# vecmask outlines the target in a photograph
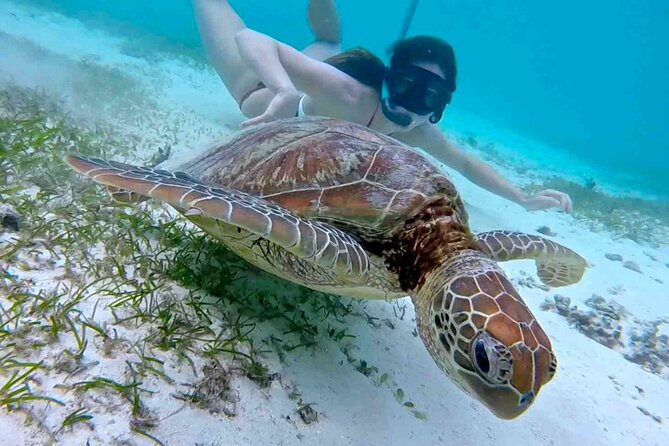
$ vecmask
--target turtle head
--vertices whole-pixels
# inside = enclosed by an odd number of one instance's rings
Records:
[[[414,295],[419,333],[437,364],[464,391],[480,401],[501,419],[510,419],[517,417],[529,408],[542,386],[551,380],[556,370],[557,363],[549,339],[496,262],[476,251],[467,249],[455,253],[438,267],[428,273]]]

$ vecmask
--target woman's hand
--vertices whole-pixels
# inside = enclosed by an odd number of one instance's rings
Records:
[[[527,196],[521,200],[520,204],[530,211],[542,210],[552,208],[559,208],[568,213],[571,213],[573,209],[570,197],[565,193],[551,189],[547,189],[530,196]]]
[[[256,117],[246,120],[241,123],[242,128],[248,127],[257,124],[269,122],[280,119],[292,117],[296,116],[297,107],[301,97],[301,95],[297,90],[291,89],[293,90],[282,90],[277,92],[268,105],[268,106],[264,113]]]

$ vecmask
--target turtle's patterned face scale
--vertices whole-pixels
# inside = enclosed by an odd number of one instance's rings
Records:
[[[549,339],[513,287],[494,261],[483,258],[472,251],[464,252],[443,268],[430,277],[421,293],[428,290],[432,293],[431,305],[421,306],[419,317],[430,318],[425,325],[429,331],[421,335],[438,365],[466,392],[480,400],[499,417],[506,419],[514,418],[522,413],[530,406],[541,387],[553,377],[557,365]],[[460,273],[451,275],[453,268]]]

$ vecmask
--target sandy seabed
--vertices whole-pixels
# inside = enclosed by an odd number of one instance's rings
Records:
[[[510,422],[499,420],[456,388],[435,365],[415,332],[411,301],[354,303],[356,315],[346,318],[347,342],[326,337],[314,348],[299,349],[284,356],[270,350],[262,357],[272,379],[262,385],[243,374],[227,374],[233,366],[231,359],[221,355],[217,364],[204,355],[192,354],[192,363],[182,361],[173,350],[153,352],[166,376],[148,375],[142,382],[143,419],[133,412],[132,404],[107,388],[73,393],[61,385],[104,377],[115,382],[128,382],[128,362],[134,360],[133,340],[146,338],[154,328],[151,323],[113,327],[104,295],[79,302],[77,309],[85,316],[111,325],[125,343],[114,349],[91,332],[82,362],[90,365],[72,375],[64,368],[37,369],[29,382],[33,393],[53,397],[64,405],[38,400],[0,411],[0,445],[64,444],[269,445],[399,445],[418,444],[497,445],[669,445],[669,374],[645,338],[665,335],[669,311],[669,252],[666,247],[649,247],[602,232],[594,233],[568,215],[553,211],[530,213],[473,185],[456,173],[451,174],[465,199],[474,231],[506,229],[535,233],[541,226],[549,226],[555,240],[578,251],[590,264],[582,282],[560,290],[549,290],[539,283],[531,260],[508,263],[502,266],[550,336],[559,360],[558,373],[525,416]],[[0,0],[0,84],[36,89],[62,99],[73,120],[102,122],[136,141],[138,162],[152,157],[159,147],[171,147],[170,167],[236,132],[243,117],[211,68],[174,55],[146,57],[129,50],[128,40],[51,12]],[[82,66],[112,70],[123,79],[132,79],[147,98],[96,96],[97,92],[85,90],[96,83]],[[229,405],[214,411],[178,397],[186,394],[220,372],[230,395]],[[16,279],[31,279],[34,288],[49,290],[56,286],[65,266],[28,270],[0,260],[1,268]],[[32,352],[29,360],[53,365],[66,349],[74,349],[71,336],[61,336]],[[618,342],[610,341],[616,329],[596,331],[613,312],[621,330]],[[80,409],[91,417],[61,429],[65,417]],[[251,283],[279,288],[279,283],[264,277],[251,279]],[[500,171],[521,183],[518,173],[500,165]],[[0,370],[0,387],[11,377],[12,369]],[[0,244],[11,241],[11,230],[0,234]],[[7,309],[12,305],[0,292],[0,304]],[[0,357],[7,353],[0,337]],[[286,294],[296,289],[286,286]],[[655,361],[653,371],[647,361]]]

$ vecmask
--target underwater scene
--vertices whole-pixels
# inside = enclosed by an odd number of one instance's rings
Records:
[[[493,445],[669,445],[669,91],[666,87],[669,6],[660,0],[541,3],[446,0],[282,0],[148,0],[141,2],[101,0],[0,0],[0,445]]]

